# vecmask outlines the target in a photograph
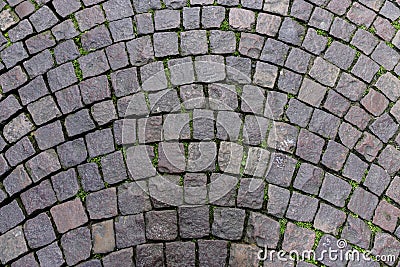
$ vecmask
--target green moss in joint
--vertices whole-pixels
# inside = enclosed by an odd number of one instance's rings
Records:
[[[209,211],[210,220],[212,223],[214,216],[214,211],[215,207],[211,205],[210,204]]]
[[[41,7],[40,6],[36,1],[32,0],[29,1],[34,5],[36,11],[37,10]]]
[[[82,189],[79,189],[78,194],[77,192],[76,197],[80,198],[82,201],[85,201],[86,197],[87,197],[88,193]]]
[[[385,68],[382,66],[381,65],[377,73],[378,78],[379,77],[386,73],[387,72]]]
[[[266,185],[264,189],[264,201],[268,201],[269,197],[268,196],[268,185]]]
[[[9,33],[8,32],[4,34],[4,36],[7,40],[6,48],[7,47],[8,47],[12,45],[12,43],[9,37]]]
[[[240,174],[241,176],[245,173],[244,172],[246,166],[247,158],[248,156],[246,152],[244,152],[243,155],[240,168]]]
[[[324,234],[323,232],[319,230],[315,230],[315,239],[313,249],[315,249],[318,245],[321,239]]]
[[[395,29],[400,30],[400,22],[398,21],[393,21],[392,24]]]
[[[394,48],[394,44],[390,43],[391,42],[386,42],[386,45],[390,47],[390,48]]]
[[[99,156],[97,157],[95,157],[88,160],[89,163],[96,163],[100,168],[101,166],[101,158],[103,157]]]
[[[308,229],[312,229],[313,225],[312,223],[306,222],[296,222],[295,224],[300,227],[303,228]]]
[[[158,166],[158,158],[159,154],[158,149],[158,144],[154,144],[153,147],[154,154],[154,158],[152,159],[152,163],[155,168],[159,167]]]
[[[81,81],[83,80],[83,74],[81,68],[80,70],[80,66],[78,60],[75,60],[71,63],[73,63],[74,71],[75,69],[75,74],[78,80]]]
[[[377,226],[372,223],[373,222],[368,221],[367,224],[371,231],[371,232],[375,234],[375,233],[382,232],[382,230]]]
[[[80,31],[78,22],[74,14],[70,14],[69,17],[71,20],[74,26],[74,28],[78,31]]]
[[[101,254],[96,254],[92,257],[95,259],[101,260],[103,257]]]
[[[287,223],[288,223],[287,219],[281,219],[279,220],[280,226],[280,233],[283,235],[286,229]]]
[[[220,28],[220,30],[224,31],[228,31],[230,29],[228,20],[226,19],[221,23]]]
[[[330,47],[333,41],[333,38],[332,37],[328,37],[328,39],[327,46]]]
[[[376,28],[375,30],[374,26],[372,26],[367,30],[371,33],[374,34],[376,34]]]
[[[353,190],[357,188],[359,185],[358,183],[352,180],[349,181],[349,182],[353,189]]]
[[[189,143],[187,142],[183,142],[185,155],[185,158],[188,159],[189,153]]]
[[[296,164],[295,168],[298,169],[300,168],[301,164],[301,163],[299,160]]]
[[[321,29],[317,30],[317,34],[323,36],[328,36],[327,32],[323,30],[319,30]]]

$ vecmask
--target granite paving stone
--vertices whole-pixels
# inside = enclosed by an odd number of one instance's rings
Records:
[[[48,215],[43,212],[32,219],[28,220],[24,225],[24,233],[28,243],[29,247],[34,248],[42,247],[51,243],[56,239],[56,236],[52,224]]]
[[[205,6],[202,8],[201,25],[202,27],[206,29],[215,28],[219,28],[221,24],[225,18],[226,14],[225,16],[226,11],[224,7],[220,6]]]
[[[137,246],[136,255],[136,266],[163,266],[165,261],[164,259],[163,246],[161,243],[157,243],[153,244],[145,244]]]
[[[45,180],[38,185],[26,191],[21,194],[21,199],[26,211],[30,216],[33,212],[37,210],[41,210],[47,208],[56,203],[57,200],[49,180]]]
[[[348,208],[353,212],[357,214],[362,218],[369,220],[373,217],[373,213],[378,204],[378,199],[376,196],[369,192],[359,187],[356,189],[351,197],[350,201],[348,204]]]
[[[80,199],[76,198],[75,200],[71,200],[55,206],[51,208],[50,212],[57,228],[58,232],[64,233],[70,230],[78,227],[82,225],[88,221],[88,218],[86,214],[82,203]]]
[[[40,265],[63,266],[61,265],[65,263],[62,252],[57,242],[53,242],[53,243],[37,251],[36,254],[38,258]]]
[[[23,213],[16,200],[15,200],[10,203],[1,207],[0,209],[0,213],[5,220],[2,220],[0,227],[0,232],[3,234],[16,226],[20,223],[25,219],[25,215]]]
[[[73,265],[77,263],[90,257],[90,252],[92,247],[90,230],[86,227],[82,227],[70,231],[65,234],[61,237],[61,243],[63,250],[66,262],[69,265]]]
[[[345,202],[349,195],[350,195],[352,187],[349,183],[337,176],[327,173],[322,184],[319,195],[322,198],[337,206],[342,207],[345,205]]]
[[[28,251],[28,248],[25,241],[23,231],[21,226],[19,226],[15,228],[0,236],[0,240],[2,245],[2,249],[0,255],[0,260],[5,263],[7,263],[16,258],[22,254]]]
[[[367,224],[362,219],[351,216],[348,216],[347,220],[344,226],[341,238],[345,238],[352,243],[364,248],[369,246],[370,241],[372,232],[371,231]]]
[[[273,248],[277,246],[279,239],[279,223],[271,218],[267,216],[255,212],[251,212],[249,218],[248,226],[247,226],[245,238],[248,243],[252,244],[256,244],[259,246],[267,246]]]

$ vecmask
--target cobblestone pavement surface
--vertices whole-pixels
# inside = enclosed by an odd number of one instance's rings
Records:
[[[0,0],[0,266],[78,266],[82,267],[137,266],[399,266],[400,242],[400,133],[400,63],[400,2],[387,0],[87,0]],[[296,251],[314,250],[318,257],[285,261],[276,256],[260,259],[260,248],[273,250]],[[376,261],[327,258],[322,255],[329,249],[345,252],[354,250],[366,253]]]

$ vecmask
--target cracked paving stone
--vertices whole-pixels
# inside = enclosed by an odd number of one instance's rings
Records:
[[[385,201],[380,201],[380,202],[375,212],[373,219],[373,223],[377,225],[390,232],[393,232],[396,228],[397,219],[400,215],[400,209],[392,205]]]
[[[231,240],[239,240],[243,233],[244,224],[245,216],[245,211],[240,209],[230,208],[214,208],[214,220],[212,226],[212,232],[215,236],[226,239]]]
[[[365,248],[369,246],[372,232],[368,226],[364,221],[359,218],[354,217],[352,216],[348,216],[346,223],[344,225],[341,237],[346,239],[350,242],[363,248]]]
[[[195,265],[195,243],[193,242],[170,242],[172,243],[167,243],[165,249],[166,257],[166,261],[167,265],[172,266],[174,266],[182,264],[185,266],[189,266],[194,267]]]
[[[15,228],[4,234],[0,236],[0,242],[1,246],[0,259],[3,263],[6,263],[16,258],[22,254],[28,251],[28,249],[24,238],[24,234],[21,226],[19,226]]]
[[[311,230],[302,228],[290,222],[289,222],[287,226],[286,225],[284,240],[283,239],[282,249],[286,251],[290,251],[294,250],[301,251],[309,250],[313,247],[314,243],[315,233]]]
[[[273,248],[277,246],[279,239],[279,231],[280,227],[278,222],[269,217],[255,212],[251,212],[250,215],[248,224],[246,229],[246,233],[245,237],[246,241],[252,244],[256,244],[259,246],[267,246]]]
[[[377,138],[371,134],[367,133],[364,133],[362,138],[361,139],[357,144],[355,148],[358,152],[362,154],[369,162],[372,162],[376,157],[380,150],[382,149],[383,145],[381,141]]]
[[[317,211],[319,202],[317,199],[295,192],[294,192],[290,200],[289,206],[287,210],[286,217],[297,221],[306,222],[312,222]]]
[[[0,233],[4,233],[8,231],[19,224],[20,223],[25,219],[25,215],[23,213],[16,200],[14,200],[9,204],[5,205],[0,208],[0,215],[6,220],[2,220],[0,226]]]
[[[321,203],[320,207],[316,215],[314,222],[314,227],[323,231],[323,232],[330,233],[334,234],[334,235],[338,234],[340,228],[344,223],[346,219],[346,213],[340,210],[338,210],[329,205],[328,205]]]
[[[300,157],[313,163],[318,163],[320,159],[322,152],[323,147],[325,143],[324,139],[323,139],[316,135],[306,130],[302,129],[299,134],[297,144],[296,154]]]
[[[145,244],[141,245],[138,245],[136,249],[136,266],[144,267],[145,266],[164,266],[164,260],[163,245],[161,244]]]
[[[323,179],[324,175],[324,171],[320,168],[307,163],[302,163],[304,164],[301,164],[297,174],[293,185],[294,187],[303,191],[307,193],[317,195],[322,184]]]
[[[327,173],[326,172],[325,177],[320,190],[319,196],[324,199],[337,206],[342,207],[345,205],[346,200],[350,194],[352,188],[350,184],[344,180],[337,176],[332,175],[332,174]]]
[[[177,219],[177,215],[176,211],[149,211],[146,215],[146,237],[151,240],[163,240],[161,241],[173,240],[177,237],[178,233]]]
[[[49,180],[45,180],[38,185],[26,191],[21,194],[21,199],[26,211],[30,216],[33,212],[37,210],[41,210],[49,207],[56,203],[57,200]]]
[[[27,187],[31,184],[32,184],[32,181],[27,172],[23,166],[24,165],[20,165],[15,167],[15,168],[8,176],[4,178],[3,183],[4,186],[7,193],[11,196],[21,191]]]
[[[77,263],[90,257],[90,252],[92,247],[91,240],[90,230],[86,227],[82,227],[70,231],[61,237],[61,243],[63,251],[65,256],[66,262],[69,265],[73,265]]]

